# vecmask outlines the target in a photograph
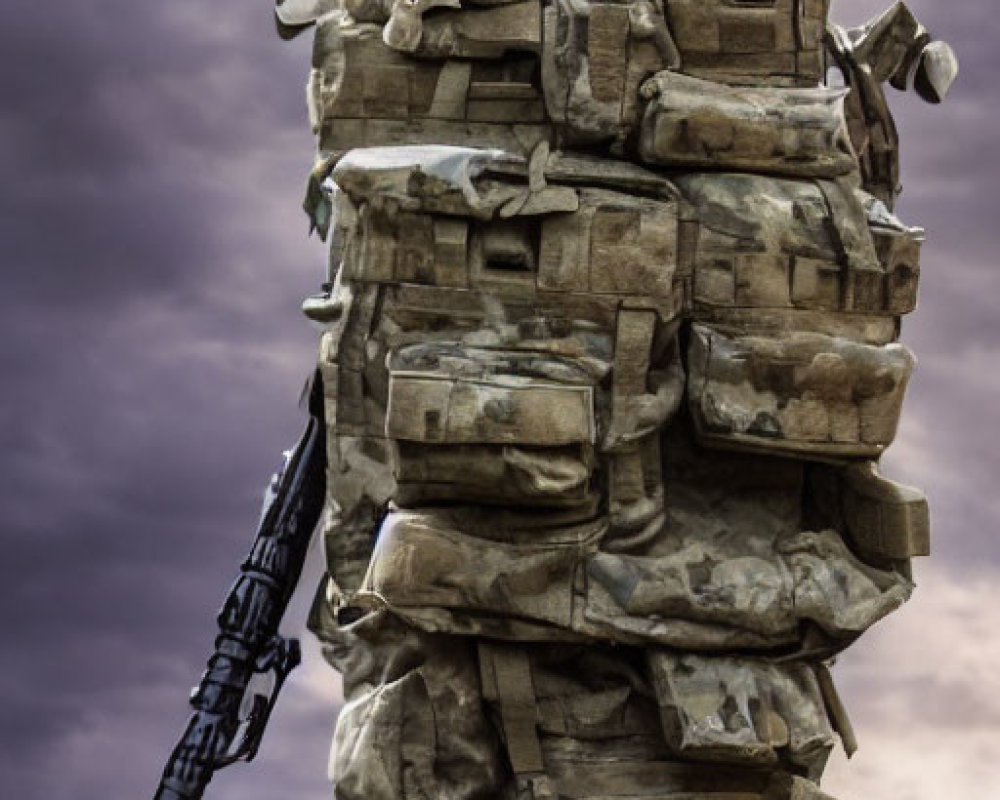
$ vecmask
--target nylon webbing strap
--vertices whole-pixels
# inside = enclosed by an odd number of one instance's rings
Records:
[[[628,406],[623,408],[621,404],[623,400],[643,395],[647,390],[647,381],[650,364],[651,348],[656,326],[656,313],[647,310],[622,308],[618,313],[613,374],[614,414],[629,413]]]
[[[838,239],[849,266],[855,269],[863,269],[879,263],[877,254],[867,229],[867,212],[855,193],[851,180],[841,178],[833,181],[817,181],[816,183],[826,201],[830,214],[829,218],[837,234]]]
[[[826,708],[829,717],[834,728],[840,737],[847,757],[851,758],[856,752],[858,748],[858,743],[855,732],[847,711],[838,693],[829,669],[826,664],[820,663],[815,666],[818,683]]]
[[[628,403],[646,394],[652,344],[657,316],[648,310],[634,310],[622,308],[618,314],[613,374],[613,399],[612,403],[613,429],[627,430],[630,424],[628,417],[634,414],[634,407]],[[645,497],[643,453],[639,444],[615,452],[611,467],[609,497],[613,518],[625,508]]]
[[[524,650],[515,646],[480,641],[479,646],[480,663],[484,696],[489,700],[496,701],[499,706],[504,737],[506,741],[511,767],[515,774],[533,773],[538,774],[544,772],[544,763],[537,728],[538,714],[528,655]]]

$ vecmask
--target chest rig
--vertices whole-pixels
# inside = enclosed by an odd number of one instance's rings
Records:
[[[310,623],[347,683],[333,754],[338,799],[424,798],[824,798],[817,784],[837,734],[851,750],[854,739],[825,662],[910,596],[908,559],[928,552],[927,505],[920,493],[879,476],[875,462],[893,439],[914,357],[897,341],[901,316],[915,309],[922,231],[904,225],[866,188],[843,114],[848,89],[824,88],[827,3],[822,0],[641,0],[631,2],[444,0],[357,1],[318,7],[308,98],[320,152],[309,209],[331,240],[331,275],[325,293],[306,302],[306,313],[324,326],[320,359],[329,431],[328,579]]]

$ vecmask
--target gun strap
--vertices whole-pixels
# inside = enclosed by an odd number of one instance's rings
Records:
[[[503,736],[506,743],[510,765],[519,783],[537,790],[546,784],[544,759],[538,734],[538,712],[529,659],[526,651],[518,646],[480,640],[478,646],[483,698],[498,704]],[[540,798],[549,793],[545,791],[532,791],[535,797]]]

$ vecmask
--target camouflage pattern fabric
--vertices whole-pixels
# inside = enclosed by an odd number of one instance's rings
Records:
[[[922,232],[893,216],[895,140],[876,136],[871,88],[891,79],[902,87],[931,39],[900,3],[885,20],[849,35],[828,24],[826,0],[621,0],[322,0],[283,0],[276,10],[286,33],[316,23],[308,105],[321,150],[306,206],[332,246],[330,283],[303,307],[323,328],[319,359],[328,428],[327,573],[309,621],[346,688],[330,761],[337,800],[607,800],[823,800],[819,779],[838,736],[850,753],[855,739],[827,669],[835,655],[907,600],[913,588],[908,559],[928,553],[927,504],[921,493],[878,475],[877,460],[893,440],[914,357],[898,340],[901,316],[915,309]],[[828,65],[841,65],[843,88],[819,86]]]

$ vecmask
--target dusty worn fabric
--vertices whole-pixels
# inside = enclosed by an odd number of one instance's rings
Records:
[[[495,790],[538,799],[574,780],[576,765],[598,758],[641,796],[657,779],[697,788],[706,774],[683,766],[708,758],[726,766],[719,786],[753,783],[762,798],[783,768],[819,776],[833,736],[807,660],[832,655],[906,600],[912,585],[891,563],[864,564],[845,542],[847,517],[802,504],[809,480],[804,464],[787,456],[875,455],[890,441],[910,364],[906,350],[882,341],[877,327],[817,326],[802,316],[797,334],[763,328],[753,336],[734,337],[733,321],[749,301],[782,308],[761,274],[709,317],[703,280],[712,246],[737,252],[751,235],[795,265],[803,247],[834,262],[847,252],[863,267],[882,270],[864,206],[852,199],[839,233],[827,225],[840,189],[778,179],[746,183],[730,175],[724,189],[697,175],[680,181],[685,199],[653,199],[630,193],[627,174],[601,189],[561,187],[577,199],[537,213],[524,209],[560,173],[522,159],[415,147],[387,159],[350,157],[339,170],[343,264],[328,303],[333,308],[321,360],[331,428],[331,497],[338,502],[327,528],[331,583],[314,616],[314,628],[336,645],[342,670],[368,649],[388,669],[416,646],[421,666],[369,680],[345,708],[333,753],[338,796],[409,796],[426,788],[472,798],[492,781]],[[693,735],[694,710],[708,703],[672,670],[657,673],[647,658],[666,647],[699,654],[695,672],[730,682],[717,707],[771,705],[762,720],[749,718],[719,741]],[[435,727],[452,713],[435,705],[463,685],[482,725],[466,731],[468,769],[486,781],[438,787],[432,765],[449,739]],[[775,198],[775,212],[743,208],[741,199],[761,185]],[[727,447],[749,446],[784,457],[730,454]],[[367,630],[365,643],[343,644],[344,630]],[[439,648],[464,664],[435,661]],[[746,651],[743,661],[712,654]],[[437,742],[432,752],[410,740]],[[580,683],[578,669],[595,671]]]
[[[706,439],[722,439],[736,445],[801,454],[877,457],[894,439],[903,397],[916,360],[904,345],[871,346],[815,333],[794,333],[780,338],[727,336],[702,326],[694,326],[689,353],[689,401],[700,435]]]
[[[474,642],[424,634],[400,623],[387,612],[376,612],[343,627],[327,624],[322,634],[328,659],[344,676],[345,705],[339,716],[331,753],[331,774],[335,783],[337,800],[398,800],[402,798],[440,798],[450,800],[495,800],[504,797],[506,763],[481,698],[477,655]]]
[[[666,0],[667,19],[681,55],[681,70],[692,75],[735,85],[772,86],[814,86],[821,81],[823,64],[823,32],[830,4],[828,0],[807,0],[803,2],[783,0],[767,3],[735,3],[730,0]]]
[[[953,65],[901,3],[862,30],[827,28],[827,0],[734,3],[727,0],[473,0],[349,0],[343,5],[298,1],[284,11],[286,24],[317,22],[308,102],[321,156],[312,176],[310,214],[331,240],[331,282],[305,308],[324,328],[320,357],[329,440],[328,573],[309,622],[345,679],[346,699],[330,761],[339,800],[608,800],[829,800],[817,785],[836,735],[853,747],[850,725],[825,670],[829,659],[906,601],[912,589],[908,559],[929,552],[926,499],[878,475],[876,461],[894,437],[914,357],[898,341],[901,317],[916,308],[923,234],[890,213],[898,181],[896,135],[880,84],[904,85],[912,72],[925,96],[945,90]],[[827,48],[845,73],[847,88],[820,88]]]
[[[749,172],[782,173],[806,177],[830,177],[849,173],[855,169],[855,160],[843,124],[842,104],[847,91],[822,88],[790,89],[733,87],[684,75],[674,71],[662,71],[643,83],[640,91],[647,102],[641,125],[640,155],[647,163],[694,168],[724,168]],[[767,107],[769,112],[763,116],[759,109]]]
[[[650,668],[668,742],[674,750],[697,760],[774,764],[784,759],[818,781],[834,742],[833,734],[816,677],[808,664],[796,663],[781,665],[759,660],[729,657],[710,657],[650,651]]]

